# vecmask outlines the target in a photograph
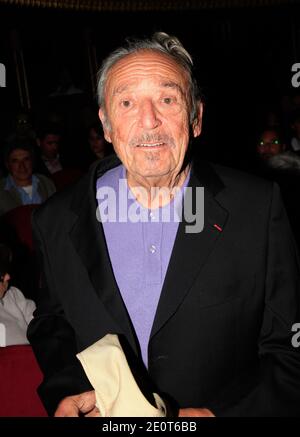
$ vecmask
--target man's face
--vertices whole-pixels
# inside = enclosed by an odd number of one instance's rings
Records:
[[[270,130],[265,130],[261,136],[257,145],[257,151],[260,157],[264,160],[266,160],[284,151],[285,146],[282,144],[280,140],[276,131]]]
[[[23,186],[27,184],[30,183],[32,175],[32,157],[30,151],[20,149],[16,149],[10,154],[6,163],[9,172],[18,186]]]
[[[59,151],[60,142],[61,138],[60,135],[52,134],[47,134],[44,138],[40,140],[38,144],[41,148],[41,149],[43,156],[49,159],[53,159],[56,158]]]
[[[147,50],[136,54],[131,54],[116,63],[109,72],[105,89],[105,101],[106,113],[100,108],[99,115],[104,126],[105,138],[112,143],[116,152],[132,178],[146,178],[150,181],[163,177],[176,176],[180,171],[189,142],[189,115],[188,82],[186,73],[173,59],[164,54]],[[201,125],[202,107],[199,106],[199,119],[193,126],[193,135],[198,136],[201,131]]]

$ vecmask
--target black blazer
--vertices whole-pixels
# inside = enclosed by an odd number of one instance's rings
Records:
[[[296,248],[280,198],[278,187],[269,182],[230,169],[203,163],[194,163],[189,186],[205,186],[205,229],[199,234],[185,233],[185,222],[180,223],[152,329],[149,345],[149,376],[159,391],[174,400],[179,407],[208,407],[217,415],[238,416],[253,416],[300,415],[300,349],[293,348],[291,344],[293,322],[300,322],[299,299],[299,265]],[[54,196],[33,215],[33,229],[44,272],[44,282],[34,319],[29,325],[28,336],[45,376],[39,389],[39,393],[49,413],[53,414],[59,401],[67,395],[79,393],[92,388],[74,354],[90,345],[109,332],[123,335],[128,342],[137,361],[141,360],[138,342],[114,277],[101,224],[96,219],[96,179],[107,170],[120,163],[115,156],[94,165],[88,174],[74,186]]]

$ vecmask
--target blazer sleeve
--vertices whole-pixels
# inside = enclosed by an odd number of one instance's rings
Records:
[[[67,396],[74,395],[93,389],[87,378],[81,365],[76,357],[77,349],[75,334],[73,329],[66,319],[62,308],[55,296],[55,292],[51,286],[51,271],[47,256],[47,250],[38,223],[36,211],[33,215],[32,222],[35,245],[42,271],[41,284],[36,310],[33,318],[28,327],[27,336],[32,347],[44,376],[43,382],[38,389],[39,395],[47,411],[50,416],[54,414],[59,402]]]
[[[219,405],[211,408],[216,416],[300,416],[300,348],[292,346],[292,338],[295,333],[292,329],[293,324],[300,322],[300,274],[298,252],[282,202],[278,186],[274,184],[268,224],[268,232],[265,287],[265,304],[263,321],[258,342],[258,351],[260,362],[258,377],[250,390],[240,399],[233,404],[224,406]]]

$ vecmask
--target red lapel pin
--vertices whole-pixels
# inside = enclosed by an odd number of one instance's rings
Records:
[[[213,227],[214,227],[220,232],[222,232],[223,229],[217,224],[214,224]]]

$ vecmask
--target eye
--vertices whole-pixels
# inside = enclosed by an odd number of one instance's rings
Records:
[[[123,100],[122,102],[121,100],[121,105],[126,108],[130,107],[131,103],[129,100]]]
[[[164,99],[163,97],[163,102],[168,105],[172,103],[173,101],[174,100],[170,97],[165,97]]]

